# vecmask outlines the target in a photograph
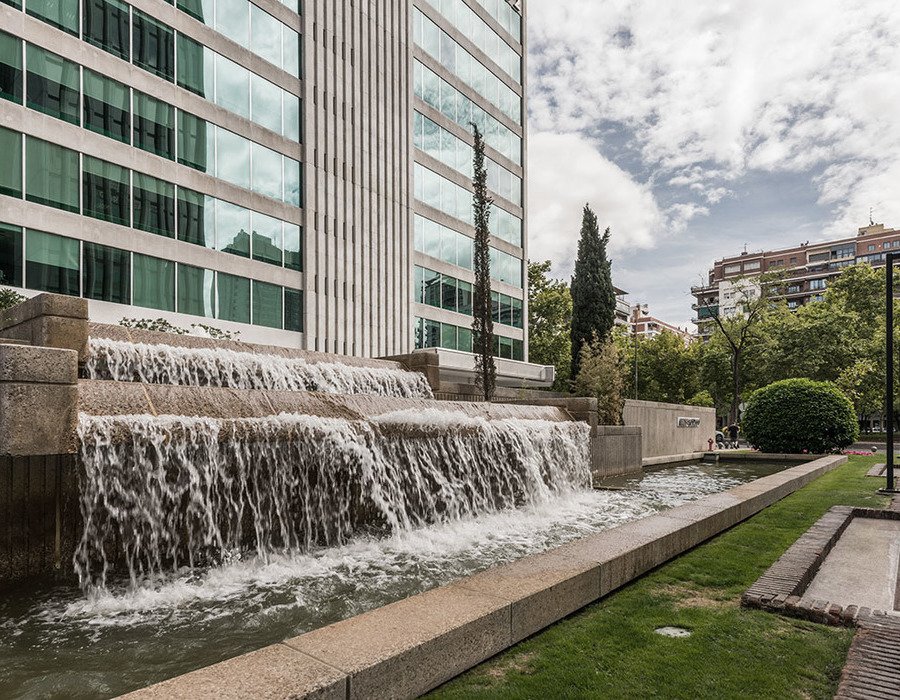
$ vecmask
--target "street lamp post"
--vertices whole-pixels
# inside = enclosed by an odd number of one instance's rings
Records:
[[[894,394],[893,390],[894,376],[893,301],[894,297],[893,280],[894,253],[889,251],[886,255],[886,376],[885,399],[886,427],[887,442],[886,449],[886,468],[887,482],[886,487],[888,492],[894,492]]]

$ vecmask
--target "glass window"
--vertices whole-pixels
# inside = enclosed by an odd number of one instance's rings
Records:
[[[210,100],[214,100],[214,53],[209,49],[180,33],[178,39],[178,85]]]
[[[415,303],[423,303],[424,285],[424,269],[418,266],[414,266],[414,273],[412,293],[412,301]]]
[[[458,311],[459,313],[471,316],[473,312],[472,308],[473,302],[473,288],[472,284],[464,281],[458,281]]]
[[[175,156],[175,122],[174,107],[154,98],[139,92],[134,91],[134,146],[172,160]]]
[[[284,224],[284,266],[289,269],[293,270],[302,271],[301,227],[297,225],[286,222]]]
[[[130,226],[130,194],[129,171],[117,165],[84,155],[82,172],[83,188],[83,211],[85,215],[126,226]]]
[[[0,31],[0,97],[22,104],[23,96],[22,44],[20,39]]]
[[[252,85],[253,121],[278,133],[282,133],[282,91],[279,87],[259,76],[252,74],[251,85]]]
[[[290,331],[303,332],[302,290],[284,289],[284,329]]]
[[[251,319],[250,312],[250,280],[246,278],[217,272],[218,308],[217,318],[230,321],[249,324]]]
[[[524,361],[524,342],[521,340],[515,340],[515,338],[512,342],[512,359],[519,361]]]
[[[109,52],[127,61],[130,54],[130,38],[129,5],[119,0],[83,0],[83,16],[82,35],[84,40]]]
[[[133,278],[134,290],[132,303],[137,306],[167,311],[175,311],[175,262],[156,258],[135,253],[133,257]]]
[[[84,68],[83,79],[83,111],[85,128],[126,143],[130,143],[131,133],[130,100],[129,88],[125,85]]]
[[[259,144],[252,143],[252,190],[266,196],[281,200],[283,196],[282,185],[282,155]]]
[[[220,55],[216,54],[215,58],[216,74],[216,87],[215,102],[225,109],[248,119],[250,118],[250,71]]]
[[[214,26],[213,0],[177,0],[176,6],[199,21],[210,26]]]
[[[250,141],[223,128],[216,128],[216,147],[217,159],[216,176],[240,187],[250,189]]]
[[[123,304],[130,304],[130,252],[92,243],[84,242],[83,249],[84,268],[83,273],[83,297]]]
[[[179,186],[178,191],[178,239],[184,241],[210,248],[215,248],[215,199]]]
[[[254,259],[281,266],[283,245],[282,240],[282,221],[259,213],[252,212],[252,253]]]
[[[424,319],[423,324],[423,347],[440,347],[441,324],[439,322],[428,319]]]
[[[178,272],[177,303],[177,312],[186,314],[211,318],[214,317],[214,275],[212,271],[183,264],[179,264],[177,268]]]
[[[441,324],[441,348],[456,350],[457,348],[457,327],[450,324]]]
[[[0,223],[0,285],[7,285],[15,287],[22,287],[22,273],[23,255],[22,228]]]
[[[26,254],[25,259],[27,288],[46,292],[79,296],[79,240],[68,238],[29,229],[26,233]]]
[[[507,325],[512,325],[512,317],[511,298],[505,295],[500,295],[500,323]]]
[[[214,172],[214,137],[215,127],[204,120],[182,110],[178,111],[178,162],[189,166],[204,172]]]
[[[0,153],[4,153],[4,163],[0,170],[0,194],[21,198],[23,193],[22,184],[22,134],[0,127]]]
[[[511,325],[518,328],[523,328],[523,323],[524,319],[523,312],[523,301],[519,299],[513,298],[511,300]]]
[[[79,124],[79,104],[80,86],[79,65],[31,44],[27,44],[26,52],[27,77],[26,82],[26,106],[74,124]]]
[[[457,281],[453,278],[443,274],[441,282],[441,307],[447,310],[453,311],[457,311],[457,300],[456,296],[457,288]]]
[[[507,359],[512,359],[512,339],[504,337],[499,337],[499,357]]]
[[[472,352],[473,344],[473,336],[471,328],[458,327],[457,349],[466,352]]]
[[[250,257],[250,211],[222,200],[216,200],[216,231],[217,249],[226,252],[244,257]]]
[[[252,51],[257,55],[278,67],[282,67],[282,23],[252,3],[247,3],[249,7],[252,32],[251,43]],[[285,31],[290,34],[290,29]]]
[[[216,0],[216,6],[215,27],[217,31],[244,47],[250,47],[249,34],[250,29],[249,8],[250,3],[246,0]]]
[[[26,199],[35,202],[75,212],[79,212],[79,157],[77,152],[38,139],[28,138],[26,142]]]
[[[283,121],[282,134],[286,137],[295,141],[300,142],[301,138],[300,119],[300,98],[287,92],[283,92]]]
[[[296,206],[302,206],[302,197],[301,193],[302,179],[302,174],[300,162],[286,156],[283,157],[284,189],[284,195],[283,200],[287,203]]]
[[[473,269],[474,245],[474,240],[464,235],[460,234],[457,239],[457,245],[458,265],[469,270]]]
[[[282,287],[258,281],[253,281],[253,316],[252,323],[256,325],[282,329],[283,320],[282,305]]]
[[[283,28],[283,39],[282,68],[287,72],[295,77],[299,77],[300,73],[300,38],[298,33],[285,25]]]
[[[441,304],[441,278],[440,274],[431,270],[425,269],[423,286],[424,284],[423,303],[428,305],[440,308]]]
[[[494,323],[500,323],[500,296],[498,292],[491,292],[492,316]]]
[[[175,238],[175,190],[174,185],[141,173],[133,172],[133,228],[172,238]]]
[[[64,31],[77,36],[79,31],[79,13],[78,0],[27,0],[27,13],[36,17]]]
[[[134,8],[132,16],[133,36],[133,63],[146,70],[170,81],[174,80],[174,33],[172,29]]]

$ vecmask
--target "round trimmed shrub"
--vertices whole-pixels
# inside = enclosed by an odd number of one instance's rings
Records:
[[[778,453],[825,453],[849,446],[858,439],[858,422],[852,403],[843,392],[830,382],[817,382],[807,379],[788,379],[773,383],[754,392],[749,399],[742,420],[743,435],[749,442],[763,452]]]

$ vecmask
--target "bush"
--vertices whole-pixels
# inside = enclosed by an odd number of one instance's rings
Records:
[[[748,441],[763,452],[780,453],[826,453],[851,445],[858,437],[858,422],[852,403],[844,393],[830,382],[817,382],[806,379],[788,379],[773,383],[753,393],[749,399],[742,420],[743,434]]]
[[[18,293],[11,289],[5,288],[0,288],[0,310],[4,310],[12,307],[26,300],[26,297]]]

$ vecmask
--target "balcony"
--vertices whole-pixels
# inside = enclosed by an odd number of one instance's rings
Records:
[[[695,324],[698,321],[708,320],[719,316],[719,306],[713,306],[709,307],[703,306],[697,309],[697,320],[695,320]]]

